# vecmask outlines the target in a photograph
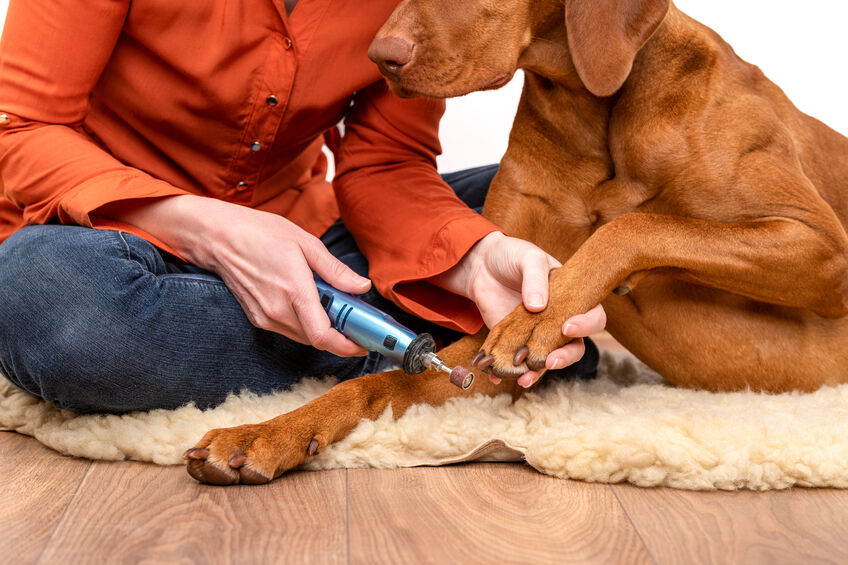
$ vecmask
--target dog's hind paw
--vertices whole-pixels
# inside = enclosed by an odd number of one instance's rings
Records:
[[[285,432],[286,428],[274,424],[273,420],[265,423],[212,430],[194,447],[184,453],[188,474],[200,482],[221,485],[246,484],[252,485],[268,483],[318,451],[320,441],[316,438],[303,440],[295,434]]]

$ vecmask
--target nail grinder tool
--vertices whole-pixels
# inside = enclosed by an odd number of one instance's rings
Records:
[[[403,370],[409,374],[417,374],[429,369],[449,374],[451,383],[466,391],[473,384],[474,374],[466,368],[459,366],[450,369],[435,353],[436,345],[432,336],[426,332],[417,335],[387,314],[355,297],[341,291],[316,278],[315,280],[322,306],[330,319],[332,327],[354,342],[370,351],[375,351],[402,364]]]

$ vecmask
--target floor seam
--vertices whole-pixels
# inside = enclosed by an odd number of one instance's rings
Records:
[[[68,510],[78,493],[92,466],[92,462],[89,462],[84,473],[79,482],[76,488],[63,509],[61,514],[54,527],[47,539],[42,549],[34,563],[36,564],[40,563],[46,550],[50,544],[57,530],[63,521]]]
[[[348,565],[350,565],[351,560],[350,549],[350,529],[349,502],[350,498],[349,493],[349,469],[345,469],[345,515],[346,537],[346,561]]]
[[[642,536],[619,497],[614,486],[609,484],[608,486],[624,514],[647,553],[653,564],[658,565],[658,563]]]

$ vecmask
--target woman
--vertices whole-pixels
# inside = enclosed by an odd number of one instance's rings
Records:
[[[491,327],[522,300],[529,310],[542,310],[547,300],[547,273],[559,263],[532,244],[506,236],[477,213],[496,168],[488,167],[440,178],[435,167],[443,101],[398,99],[389,92],[365,52],[375,32],[395,7],[396,1],[254,0],[180,3],[139,0],[11,0],[0,51],[0,174],[5,198],[0,205],[0,331],[0,371],[16,385],[67,410],[114,412],[175,407],[192,401],[207,407],[244,388],[267,393],[309,375],[332,374],[345,379],[385,368],[387,360],[366,352],[331,328],[312,281],[313,272],[341,290],[356,293],[416,329],[433,329],[425,320],[456,331],[476,332],[484,322]],[[604,312],[598,307],[569,321],[571,337],[583,337],[604,327]],[[547,368],[561,368],[583,358],[585,344],[579,339],[549,355]],[[333,185],[326,181],[325,138],[337,159]],[[597,356],[594,347],[577,372],[593,372]],[[541,376],[531,371],[518,381],[528,387]],[[344,119],[344,137],[334,127]]]

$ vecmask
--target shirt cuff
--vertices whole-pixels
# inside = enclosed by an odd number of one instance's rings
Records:
[[[406,310],[420,317],[451,329],[470,334],[474,334],[483,327],[483,321],[478,309],[473,301],[437,286],[428,280],[441,274],[458,264],[461,260],[477,242],[490,233],[503,230],[481,216],[457,219],[446,224],[438,233],[433,241],[432,253],[421,273],[413,279],[399,280],[391,284],[389,292],[392,299]]]

